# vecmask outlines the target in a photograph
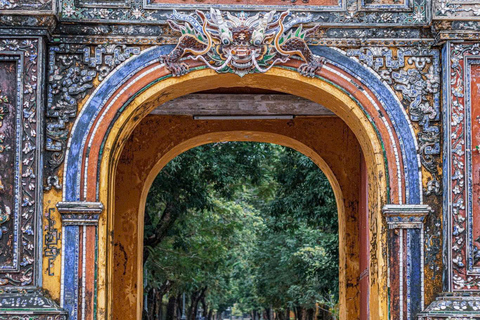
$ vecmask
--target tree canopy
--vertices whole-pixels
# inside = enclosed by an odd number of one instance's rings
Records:
[[[319,168],[307,157],[289,148],[270,144],[247,142],[228,142],[205,145],[192,149],[178,156],[165,166],[155,180],[147,198],[145,213],[144,262],[145,286],[145,319],[163,319],[172,320],[181,318],[182,293],[186,295],[186,318],[196,320],[201,309],[204,317],[209,320],[219,316],[229,308],[240,313],[249,313],[253,319],[274,317],[279,320],[289,319],[291,312],[298,319],[313,319],[317,309],[327,310],[329,320],[335,315],[338,298],[338,224],[335,198],[329,182]],[[167,306],[165,313],[161,306],[165,299]]]

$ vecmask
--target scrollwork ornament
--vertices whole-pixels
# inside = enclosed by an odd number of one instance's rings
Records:
[[[66,145],[69,132],[69,125],[76,117],[78,109],[78,104],[93,88],[93,82],[95,78],[100,82],[117,66],[132,56],[140,54],[140,48],[114,44],[104,44],[94,47],[72,44],[60,44],[62,45],[50,47],[48,87],[48,97],[46,133],[46,147],[47,155],[45,163],[45,177],[44,186],[45,190],[56,189],[62,189],[58,173],[59,168],[64,161]]]
[[[399,48],[395,53],[392,49],[385,47],[368,47],[370,48],[352,49],[347,51],[347,55],[357,57],[362,63],[375,71],[384,81],[392,86],[400,95],[412,122],[417,123],[421,129],[417,135],[419,144],[418,149],[422,166],[427,170],[431,177],[424,189],[424,195],[440,195],[442,191],[438,169],[440,161],[440,71],[439,54],[437,50],[414,48]]]
[[[362,63],[377,73],[382,80],[390,85],[400,98],[413,124],[417,124],[419,129],[417,133],[418,149],[421,165],[428,172],[429,177],[423,190],[424,196],[430,196],[436,199],[442,194],[441,176],[439,172],[440,160],[440,124],[440,71],[439,52],[433,49],[411,48],[400,48],[393,50],[387,47],[370,47],[364,48],[347,50],[347,55],[355,57]],[[425,242],[425,266],[429,269],[433,281],[440,273],[439,267],[442,241],[441,227],[439,217],[432,214],[427,220],[424,236]],[[437,210],[437,215],[441,212]]]

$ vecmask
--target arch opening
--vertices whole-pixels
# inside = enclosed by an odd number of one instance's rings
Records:
[[[241,311],[253,319],[265,319],[267,312],[275,313],[274,319],[291,319],[290,309],[299,320],[304,312],[308,320],[316,314],[322,319],[329,314],[338,312],[338,229],[337,202],[343,212],[343,196],[337,192],[337,199],[319,166],[310,158],[293,149],[270,143],[222,141],[226,138],[244,137],[254,139],[263,137],[261,131],[248,134],[239,132],[221,140],[219,133],[209,137],[219,141],[193,147],[179,154],[162,167],[149,190],[143,219],[145,229],[143,256],[144,269],[143,292],[143,317],[157,318],[160,309],[161,319],[170,319],[175,316],[171,306],[183,304],[180,295],[186,291],[186,315],[189,320],[203,317],[191,308],[203,309],[205,319],[218,319],[222,312],[227,312],[227,305]],[[290,138],[266,135],[263,139],[276,138],[288,143]],[[175,200],[180,197],[185,199],[181,205]],[[202,295],[201,304],[197,301],[198,295]],[[302,265],[302,272],[296,269]],[[318,163],[318,155],[313,154]],[[314,256],[321,260],[313,261]]]

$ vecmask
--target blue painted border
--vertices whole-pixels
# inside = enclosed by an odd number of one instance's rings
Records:
[[[452,227],[451,222],[451,217],[449,213],[448,204],[451,203],[450,185],[451,187],[451,165],[450,161],[451,147],[450,142],[451,126],[450,122],[451,118],[450,89],[450,49],[451,43],[449,41],[442,49],[442,58],[443,104],[443,120],[444,135],[442,167],[443,179],[443,225],[442,229],[443,241],[443,280],[443,291],[448,292],[452,290],[451,281],[452,267],[451,263],[452,263],[450,246],[451,242],[451,235],[450,231]]]
[[[140,59],[134,58],[125,62],[108,78],[101,83],[94,95],[81,112],[74,125],[75,130],[72,133],[70,140],[70,147],[67,151],[66,160],[66,172],[64,186],[64,195],[66,201],[80,201],[80,190],[79,185],[81,170],[80,170],[84,145],[84,140],[86,132],[90,129],[93,122],[97,115],[100,108],[99,106],[103,106],[114,92],[137,72],[148,65],[157,61],[160,55],[167,54],[175,47],[171,45],[154,48],[143,52],[139,55]]]
[[[421,236],[423,229],[419,228],[407,229],[407,271],[408,271],[406,275],[407,279],[408,292],[407,297],[407,307],[412,319],[418,312],[422,311],[422,289],[423,285],[422,280],[422,276],[423,270],[421,270],[422,245]]]
[[[70,320],[76,320],[78,315],[78,300],[79,296],[78,275],[79,253],[79,226],[66,226],[63,228],[65,244],[64,242],[64,270],[62,270],[63,282],[63,287],[62,306],[68,313]]]

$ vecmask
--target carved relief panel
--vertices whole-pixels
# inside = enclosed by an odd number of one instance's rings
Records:
[[[447,105],[445,138],[449,151],[444,163],[447,202],[448,211],[446,217],[448,236],[448,256],[447,263],[449,272],[448,277],[449,291],[474,290],[480,290],[480,223],[474,216],[480,215],[480,152],[480,117],[478,96],[480,81],[480,55],[479,44],[449,44],[447,48],[447,67],[450,72],[449,77],[445,82],[447,95],[446,100]]]
[[[38,243],[35,232],[39,220],[38,213],[41,205],[38,187],[38,178],[41,174],[38,158],[41,145],[41,129],[38,125],[41,119],[42,104],[40,100],[39,83],[42,76],[42,71],[38,61],[41,50],[42,42],[38,39],[24,39],[12,40],[0,38],[0,286],[31,286],[36,285]]]

